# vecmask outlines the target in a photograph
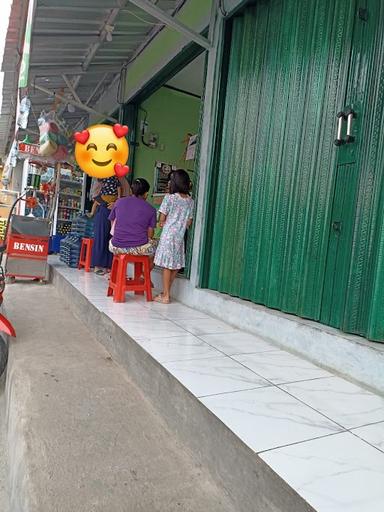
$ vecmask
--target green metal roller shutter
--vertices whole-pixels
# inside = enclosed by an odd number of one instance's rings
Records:
[[[216,184],[214,210],[210,218],[205,283],[209,288],[358,333],[383,340],[384,334],[377,316],[383,316],[383,296],[371,295],[384,278],[377,270],[383,242],[380,236],[382,208],[381,190],[383,158],[377,154],[384,142],[371,132],[370,116],[376,115],[376,129],[383,122],[382,109],[384,80],[377,65],[383,57],[382,14],[379,0],[364,2],[370,14],[368,21],[359,18],[357,1],[331,0],[298,2],[294,0],[264,0],[249,8],[233,20],[222,135],[216,166]],[[363,130],[356,138],[355,149],[334,147],[337,112],[348,105],[356,105],[358,116],[355,129]],[[375,149],[375,176],[367,167],[367,145],[369,141]],[[331,229],[336,225],[343,225],[341,234]],[[367,72],[375,86],[367,82]],[[340,209],[341,221],[335,219]],[[377,97],[373,104],[374,89]]]

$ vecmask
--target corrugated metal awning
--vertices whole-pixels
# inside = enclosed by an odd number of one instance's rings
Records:
[[[4,52],[3,62],[1,71],[4,72],[4,77],[2,93],[2,106],[0,118],[0,157],[4,157],[10,143],[13,139],[17,98],[17,92],[19,68],[23,43],[24,28],[27,14],[28,3],[24,0],[13,0],[6,37]]]
[[[153,36],[163,25],[154,18],[125,0],[37,0],[32,36],[29,86],[29,95],[32,102],[33,112],[30,117],[29,128],[36,130],[36,120],[42,109],[49,110],[57,99],[31,87],[33,84],[72,100],[79,101],[91,108],[116,78],[124,64],[132,61]],[[59,112],[72,127],[77,127],[86,114],[83,110],[77,107],[68,109],[64,101],[57,101]],[[152,2],[165,12],[174,14],[184,2],[177,0],[156,0]]]
[[[32,31],[28,94],[32,103],[32,111],[29,117],[28,129],[33,132],[38,132],[37,119],[42,110],[50,111],[54,106],[71,127],[78,128],[87,115],[81,108],[68,106],[66,101],[59,100],[58,96],[84,104],[90,107],[95,104],[108,87],[116,80],[123,66],[135,59],[140,52],[163,26],[158,20],[126,0],[37,0]],[[166,13],[173,15],[182,7],[186,0],[152,0],[153,4]],[[9,75],[6,94],[10,110],[14,107],[16,95],[17,77],[12,80]],[[8,56],[5,60],[8,66],[19,61]],[[10,143],[10,128],[5,138],[3,149]],[[3,130],[0,135],[7,132],[6,120],[0,120],[3,124]],[[51,96],[33,86],[52,91]],[[26,4],[21,0],[14,0],[18,4]]]

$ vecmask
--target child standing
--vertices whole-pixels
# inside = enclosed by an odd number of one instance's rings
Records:
[[[167,305],[170,301],[170,290],[174,280],[179,270],[185,266],[184,236],[187,228],[189,228],[192,222],[193,208],[193,201],[189,194],[191,186],[191,182],[188,174],[185,170],[179,169],[172,172],[170,177],[169,188],[170,193],[165,196],[159,210],[160,214],[160,225],[163,229],[158,247],[156,253],[154,263],[158,266],[163,268],[163,292],[153,300]]]

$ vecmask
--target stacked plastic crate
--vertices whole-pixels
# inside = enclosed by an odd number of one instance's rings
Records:
[[[70,267],[76,268],[78,265],[82,238],[93,238],[94,232],[93,220],[85,215],[81,215],[73,220],[71,230],[68,236],[61,240],[60,245],[60,260]]]

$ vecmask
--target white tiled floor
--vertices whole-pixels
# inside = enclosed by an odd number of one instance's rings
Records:
[[[271,386],[257,389],[202,398],[202,402],[213,412],[254,451],[259,452],[331,434],[340,431],[340,427],[320,414],[275,387]]]
[[[234,331],[229,333],[215,334],[201,335],[200,338],[208,344],[216,348],[225,354],[231,356],[231,355],[252,353],[270,351],[275,351],[276,347],[264,340],[254,335],[240,331]]]
[[[284,390],[288,391],[290,394],[329,417],[344,427],[349,429],[372,423],[384,421],[384,398],[380,397],[349,382],[339,377],[333,377],[301,382],[279,386]]]
[[[217,357],[220,353],[193,335],[184,335],[179,337],[161,338],[136,337],[136,341],[140,342],[141,346],[161,363],[194,359]]]
[[[165,364],[165,368],[189,389],[195,396],[199,397],[256,388],[268,385],[268,382],[229,357],[224,355],[217,356],[219,357],[202,359],[203,358],[184,361],[178,361]]]
[[[235,328],[219,320],[212,318],[188,318],[185,320],[178,319],[174,322],[182,326],[186,331],[196,335],[223,333],[232,332],[236,330]]]
[[[384,452],[384,422],[380,422],[380,423],[368,425],[352,430],[353,433],[362,439]]]
[[[346,432],[331,436],[313,440],[286,447],[261,454],[262,458],[311,504],[317,510],[323,512],[382,512],[384,507],[384,454],[361,441],[350,433]]]
[[[107,279],[66,268],[54,260],[54,264],[60,273],[97,308],[108,316],[160,363],[253,450],[258,453],[265,461],[319,512],[378,512],[384,510],[384,399],[283,350],[256,336],[240,331],[229,325],[178,303],[167,305],[145,302],[144,298],[128,295],[126,303],[116,304],[106,296]]]
[[[302,381],[324,377],[329,377],[331,374],[309,362],[287,352],[282,350],[276,350],[254,354],[242,354],[233,356],[233,358],[268,380],[274,384],[280,384],[290,382]]]

